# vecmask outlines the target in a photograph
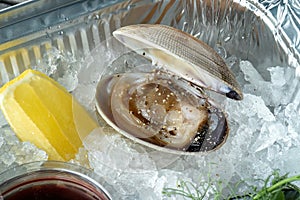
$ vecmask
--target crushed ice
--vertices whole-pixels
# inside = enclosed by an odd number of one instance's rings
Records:
[[[21,142],[10,128],[6,126],[0,128],[0,173],[2,172],[9,167],[12,166],[34,161],[47,160],[48,156],[45,152],[39,149],[34,145],[28,142]]]
[[[107,178],[107,180],[119,193],[113,196],[119,199],[140,199],[146,195],[150,199],[163,199],[161,192],[164,187],[171,187],[176,188],[176,181],[182,179],[197,184],[204,180],[208,180],[207,174],[210,174],[210,178],[220,179],[225,183],[234,183],[239,180],[248,180],[249,185],[256,178],[265,178],[275,170],[280,169],[282,173],[294,174],[299,173],[298,167],[300,162],[299,154],[300,150],[300,138],[299,134],[300,126],[299,103],[299,99],[295,99],[295,91],[299,90],[299,81],[295,76],[295,69],[283,66],[270,66],[267,71],[269,75],[267,81],[248,60],[240,61],[233,55],[226,60],[234,71],[238,71],[238,78],[242,85],[244,93],[244,100],[238,102],[220,97],[222,105],[228,115],[231,131],[227,143],[219,150],[205,156],[176,156],[150,150],[146,147],[137,144],[112,131],[107,132],[103,130],[94,135],[91,143],[86,141],[85,146],[88,150],[90,162],[96,172]],[[106,62],[104,55],[101,62]],[[97,68],[102,66],[98,63]],[[131,65],[129,61],[126,66]]]
[[[114,188],[112,195],[114,199],[161,199],[167,198],[160,193],[164,187],[171,187],[176,188],[178,180],[185,180],[197,184],[210,178],[220,180],[224,183],[234,183],[239,180],[248,180],[249,185],[254,178],[265,178],[276,169],[280,169],[282,173],[288,173],[292,175],[299,173],[300,153],[300,123],[299,104],[300,100],[296,94],[299,89],[299,81],[296,77],[294,68],[283,66],[269,66],[268,71],[269,77],[263,77],[249,61],[239,61],[235,56],[227,58],[227,62],[231,66],[243,88],[244,100],[238,102],[220,97],[222,106],[228,115],[231,130],[228,140],[222,148],[205,156],[181,156],[171,155],[150,149],[125,138],[108,127],[101,127],[90,134],[84,141],[84,147],[73,161],[91,167],[95,172],[104,177],[108,184]],[[68,89],[87,109],[95,114],[94,94],[96,86],[103,69],[99,65],[105,66],[117,57],[102,49],[97,49],[97,54],[102,56],[101,61],[90,57],[84,62],[74,60],[73,55],[63,54],[55,49],[43,59],[37,68],[58,81]],[[5,127],[6,122],[0,117],[1,127],[0,134],[0,172],[14,164],[47,159],[47,154],[28,143],[21,142],[15,137],[10,129]],[[125,65],[130,66],[130,62]]]

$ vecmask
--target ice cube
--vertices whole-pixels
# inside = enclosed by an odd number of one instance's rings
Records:
[[[298,147],[294,147],[290,149],[285,152],[281,156],[275,157],[277,162],[283,161],[283,167],[279,169],[283,170],[280,172],[282,173],[289,173],[290,176],[294,175],[298,175],[299,173],[299,168],[300,158],[299,153],[300,155],[300,150],[299,145]]]
[[[69,73],[65,74],[61,77],[60,77],[56,80],[65,88],[69,91],[69,92],[74,90],[77,87],[78,83],[78,79],[76,74],[72,73]]]
[[[72,94],[79,103],[84,106],[87,110],[92,111],[96,110],[95,109],[95,101],[94,103],[95,97],[96,88],[94,85],[88,84],[79,84],[76,88],[72,93]]]
[[[228,154],[230,154],[231,158],[234,158],[237,162],[242,161],[245,156],[248,156],[251,151],[250,146],[251,148],[251,142],[256,136],[257,138],[257,128],[254,126],[249,126],[246,124],[241,124],[237,127],[235,126],[231,126],[232,130],[234,131],[234,135],[232,135],[229,141],[227,141],[230,142],[227,146],[224,146],[228,148]]]
[[[21,164],[30,162],[43,160],[47,160],[47,154],[43,151],[39,149],[34,145],[28,142],[21,142],[16,136],[12,130],[8,127],[2,127],[0,131],[0,172],[16,164]]]
[[[281,86],[285,85],[287,80],[286,79],[284,75],[285,73],[285,68],[277,66],[278,67],[272,67],[268,68],[268,72],[269,71],[271,76],[271,80],[272,84],[276,85],[277,86]]]
[[[252,154],[252,155],[245,157],[242,162],[241,162],[235,166],[236,173],[241,177],[241,180],[244,180],[249,183],[252,184],[255,182],[255,179],[265,179],[273,172],[272,165],[264,160],[256,157]],[[257,185],[257,182],[256,185],[258,187],[263,185]]]
[[[19,142],[21,143],[17,146],[14,146],[11,150],[13,149],[16,156],[16,163],[21,164],[36,161],[47,160],[48,156],[47,156],[46,152],[39,149],[34,145],[32,143],[26,142]]]
[[[47,51],[47,52],[40,61],[39,59],[38,62],[37,66],[33,66],[33,69],[40,71],[45,74],[49,76],[51,76],[56,73],[59,63],[63,57],[61,53],[58,49],[54,48],[52,48]]]
[[[288,67],[280,67],[271,67],[267,69],[270,73],[271,81],[264,81],[258,76],[257,80],[255,76],[251,76],[252,81],[251,84],[245,84],[244,89],[243,87],[243,92],[253,94],[257,96],[261,96],[267,106],[276,107],[285,104],[285,105],[292,101],[297,102],[292,98],[297,98],[299,103],[299,97],[297,93],[299,89],[299,81],[295,77],[295,69]],[[243,72],[246,73],[246,71]]]
[[[287,133],[286,128],[282,123],[278,122],[265,122],[262,127],[261,130],[252,147],[256,153],[257,152],[267,148],[271,146],[277,141],[284,139],[287,135],[285,134]]]
[[[267,158],[267,160],[272,162],[274,159],[275,158],[282,155],[283,153],[282,147],[277,143],[278,144],[274,144],[268,147],[267,152],[266,160]],[[278,169],[280,169],[279,167]]]
[[[260,74],[255,68],[252,64],[251,62],[245,60],[240,62],[240,68],[243,73],[244,73],[245,79],[247,81],[251,83],[251,84],[255,84],[260,81],[264,81],[263,77]]]
[[[236,121],[240,123],[244,123],[246,122],[257,115],[257,117],[264,120],[265,121],[275,121],[275,118],[273,114],[265,104],[265,103],[261,97],[255,95],[249,94],[246,93],[243,100],[239,102],[227,99],[225,102],[225,106],[227,111],[228,111],[230,117],[232,117],[232,120]]]
[[[86,149],[90,152],[96,152],[98,158],[97,162],[107,165],[109,162],[109,166],[112,170],[114,169],[123,171],[127,171],[134,172],[141,169],[148,170],[152,170],[157,168],[154,162],[150,157],[148,153],[144,147],[140,145],[136,144],[120,135],[110,128],[99,128],[90,133],[84,141],[84,145]]]
[[[285,106],[281,106],[275,109],[276,116],[284,123],[287,128],[287,137],[285,137],[284,142],[287,143],[283,145],[287,145],[288,142],[288,147],[292,146],[299,146],[300,144],[300,137],[299,133],[300,127],[300,114],[298,110],[297,112],[297,107],[298,107],[296,103],[291,103]]]
[[[75,59],[74,55],[70,53],[66,53],[59,50],[53,47],[53,48],[49,49],[42,59],[37,62],[39,63],[35,66],[33,66],[33,69],[40,71],[45,74],[57,81],[62,85],[69,91],[73,91],[76,87],[78,83],[78,75],[77,75],[81,68],[81,64],[82,60],[79,60]]]

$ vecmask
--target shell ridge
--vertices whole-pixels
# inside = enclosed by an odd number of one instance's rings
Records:
[[[158,30],[156,34],[161,36],[160,38],[151,36],[151,41],[156,44],[160,45],[165,50],[170,52],[178,57],[191,63],[196,66],[201,66],[204,68],[212,75],[216,78],[221,80],[224,83],[233,87],[234,88],[239,88],[238,84],[235,80],[234,76],[225,63],[222,59],[218,59],[219,55],[212,51],[208,50],[202,46],[203,44],[207,45],[199,40],[190,35],[183,32],[176,31],[181,34],[171,34],[175,31],[170,31],[171,35],[165,34],[166,30],[160,29],[155,29]],[[172,49],[171,46],[180,46],[181,48]],[[172,28],[166,27],[167,30],[172,30]],[[211,53],[212,57],[206,55]],[[198,44],[196,46],[195,40]],[[165,40],[167,42],[161,42]],[[217,58],[215,59],[209,59],[211,58]],[[215,67],[217,64],[218,68]]]

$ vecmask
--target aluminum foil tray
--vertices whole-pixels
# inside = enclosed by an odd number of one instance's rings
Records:
[[[298,66],[300,45],[299,34],[299,6],[296,2],[292,3],[281,3],[281,1],[227,0],[219,0],[215,1],[207,0],[182,0],[178,1],[168,0],[156,0],[106,1],[101,0],[73,1],[69,0],[57,1],[43,0],[45,1],[29,1],[17,6],[0,12],[0,83],[3,84],[16,76],[26,69],[36,65],[52,47],[65,52],[70,52],[79,58],[87,54],[98,44],[110,36],[112,31],[121,26],[139,23],[159,23],[173,26],[195,35],[213,47],[220,45],[224,47],[228,53],[238,55],[243,59],[248,59],[263,73],[266,60],[273,65],[287,65]]]
[[[40,63],[48,53],[54,49],[70,54],[77,60],[84,60],[101,42],[110,37],[112,32],[119,27],[131,24],[146,23],[158,23],[172,26],[187,32],[204,41],[218,51],[224,49],[228,58],[232,55],[242,60],[249,60],[265,80],[271,79],[268,67],[273,66],[290,66],[296,68],[296,72],[300,77],[300,35],[299,31],[300,25],[300,6],[299,1],[264,0],[132,0],[128,1],[116,0],[63,0],[59,1],[47,0],[29,1],[11,8],[0,11],[0,86],[17,76],[23,71],[28,68],[42,67]],[[299,98],[300,92],[298,85],[292,96]]]

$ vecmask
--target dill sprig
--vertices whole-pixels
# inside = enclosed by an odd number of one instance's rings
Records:
[[[189,181],[179,180],[177,184],[177,188],[164,188],[162,192],[165,195],[169,197],[178,195],[192,200],[201,200],[209,198],[216,200],[281,200],[300,200],[300,188],[292,182],[300,182],[300,175],[290,176],[289,178],[288,174],[280,175],[278,170],[276,170],[264,180],[258,179],[253,181],[258,185],[252,185],[248,186],[250,191],[244,194],[237,194],[237,190],[241,184],[246,183],[246,182],[242,180],[235,184],[228,184],[224,185],[221,180],[213,181],[210,174],[208,176],[208,180],[200,182],[197,186]],[[229,190],[230,195],[225,196],[222,190]],[[263,183],[262,187],[258,189],[259,182]]]

